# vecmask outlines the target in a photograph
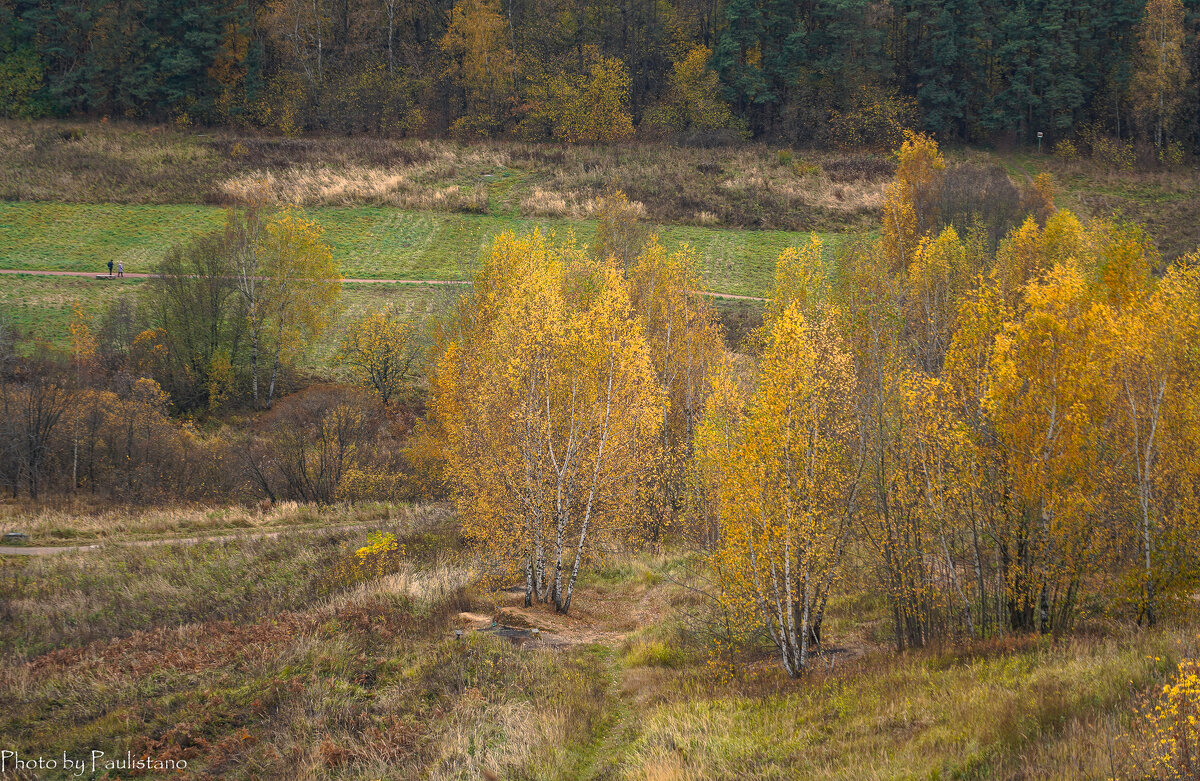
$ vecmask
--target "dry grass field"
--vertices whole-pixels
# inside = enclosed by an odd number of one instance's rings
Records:
[[[184,133],[164,127],[72,122],[0,122],[0,200],[141,204],[224,204],[265,185],[278,201],[310,207],[368,205],[427,211],[487,214],[498,217],[586,219],[595,212],[595,199],[615,187],[644,205],[650,222],[826,232],[851,230],[868,224],[880,205],[883,184],[894,168],[885,155],[819,155],[803,161],[759,145],[700,150],[655,144],[614,147],[583,147],[505,143],[467,145],[446,141],[397,141],[370,138],[284,139],[222,132]]]
[[[832,607],[830,655],[802,682],[789,681],[761,650],[749,649],[736,666],[712,654],[692,558],[681,551],[624,555],[587,575],[570,618],[527,608],[461,544],[451,514],[437,507],[327,508],[314,516],[285,506],[260,520],[231,509],[221,521],[183,510],[122,521],[106,514],[77,519],[53,511],[31,528],[76,523],[80,537],[265,527],[288,520],[301,527],[279,536],[184,545],[118,546],[48,558],[1,558],[0,741],[25,755],[144,754],[187,761],[189,777],[324,779],[429,778],[627,779],[950,778],[1063,779],[1133,777],[1139,758],[1126,737],[1138,697],[1161,681],[1190,644],[1184,629],[1004,640],[894,655],[864,628],[881,615],[881,605],[845,597]],[[369,528],[394,533],[405,545],[403,556],[372,568],[352,565]],[[511,629],[512,639],[494,631],[493,620]],[[334,528],[354,520],[362,529]]]

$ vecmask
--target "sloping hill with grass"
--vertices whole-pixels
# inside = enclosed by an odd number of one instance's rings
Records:
[[[225,209],[214,206],[174,205],[78,204],[47,202],[0,202],[0,269],[105,272],[108,260],[124,262],[126,273],[151,273],[168,248],[222,227]],[[525,232],[535,228],[587,244],[595,238],[596,220],[506,218],[481,215],[406,211],[393,208],[363,206],[355,207],[312,207],[304,212],[320,224],[343,274],[349,278],[424,280],[467,280],[480,254],[502,231]],[[668,224],[658,229],[661,240],[670,251],[689,244],[699,253],[707,283],[716,292],[752,296],[762,296],[772,280],[775,260],[783,249],[804,240],[807,234],[787,231],[749,231]]]

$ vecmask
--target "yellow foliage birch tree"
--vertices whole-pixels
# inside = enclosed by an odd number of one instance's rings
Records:
[[[857,481],[852,406],[855,387],[851,362],[827,326],[810,327],[795,304],[772,320],[768,346],[758,366],[755,388],[737,425],[727,434],[730,421],[719,417],[706,422],[706,432],[698,441],[716,451],[702,456],[709,464],[723,452],[727,458],[715,499],[719,507],[720,545],[714,556],[714,569],[721,579],[722,597],[738,614],[755,615],[779,651],[782,666],[792,678],[805,672],[814,642],[819,642],[822,617],[853,522]]]
[[[631,79],[628,70],[620,59],[603,55],[590,47],[586,55],[590,61],[586,75],[580,76],[558,75],[550,83],[554,137],[569,143],[605,143],[623,140],[633,135],[634,129],[628,107]]]
[[[417,356],[410,343],[412,329],[389,305],[381,310],[368,311],[349,325],[342,339],[336,361],[350,369],[356,384],[376,394],[386,406],[403,389]]]
[[[883,209],[882,242],[884,250],[893,271],[907,268],[921,238],[933,231],[938,223],[938,204],[946,163],[935,140],[924,134],[906,131],[906,138],[897,154],[897,170],[893,182],[886,188]]]
[[[1013,527],[1002,529],[999,541],[1008,591],[1012,628],[1049,630],[1069,623],[1083,573],[1096,562],[1094,469],[1110,402],[1106,360],[1111,328],[1106,307],[1095,301],[1078,267],[1061,263],[1025,288],[1026,311],[997,337],[984,405],[1006,457],[1020,509]]]
[[[1118,411],[1116,436],[1132,467],[1128,473],[1136,490],[1138,533],[1142,569],[1138,621],[1153,625],[1160,616],[1162,580],[1178,587],[1180,569],[1193,570],[1194,564],[1174,555],[1181,540],[1193,539],[1195,514],[1177,498],[1194,496],[1196,425],[1200,420],[1195,399],[1198,384],[1194,354],[1195,339],[1200,335],[1200,274],[1192,258],[1174,265],[1151,295],[1121,310],[1113,325],[1113,360],[1116,388],[1114,409]]]
[[[630,306],[626,283],[616,266],[593,261],[573,246],[557,246],[539,232],[523,236],[505,234],[497,238],[475,280],[473,293],[464,300],[456,333],[437,360],[431,380],[434,412],[444,433],[447,469],[467,534],[493,553],[505,572],[524,574],[526,603],[551,602],[559,612],[569,611],[574,585],[594,540],[618,533],[630,522],[635,489],[657,432],[661,400],[643,331]]]
[[[321,225],[290,210],[285,210],[271,219],[263,231],[262,297],[265,313],[264,324],[273,331],[273,353],[265,404],[269,409],[272,405],[281,367],[302,352],[318,338],[330,324],[340,300],[342,278],[328,245],[323,242]]]
[[[1181,102],[1190,76],[1187,60],[1186,44],[1185,9],[1182,0],[1148,0],[1136,32],[1137,40],[1135,55],[1136,66],[1129,88],[1129,94],[1137,109],[1153,128],[1155,144],[1161,156],[1170,122]]]
[[[709,373],[725,351],[718,317],[707,299],[697,294],[704,288],[695,251],[687,245],[675,253],[669,254],[654,236],[629,269],[632,308],[644,328],[652,364],[661,392],[659,439],[653,466],[642,483],[642,506],[648,513],[647,534],[656,543],[682,510],[685,492],[687,464],[692,455],[695,432],[703,413]]]
[[[919,241],[906,278],[905,303],[907,309],[906,318],[914,345],[917,360],[927,373],[934,375],[940,372],[943,359],[951,338],[957,304],[970,279],[972,270],[967,248],[954,228],[950,225],[935,237],[929,235]]]
[[[455,121],[454,131],[487,135],[501,126],[507,117],[506,103],[512,99],[516,61],[512,48],[511,33],[497,0],[458,0],[450,11],[448,28],[438,44],[449,60],[446,73],[461,92],[466,115]]]

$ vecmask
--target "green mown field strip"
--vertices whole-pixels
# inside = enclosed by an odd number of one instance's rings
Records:
[[[224,211],[216,206],[164,205],[76,204],[41,202],[0,202],[0,269],[104,272],[108,260],[124,263],[126,273],[151,272],[169,246],[222,226]],[[504,231],[527,231],[536,227],[564,237],[572,233],[580,243],[589,243],[595,235],[594,221],[536,220],[479,215],[414,212],[378,207],[312,208],[305,213],[320,223],[345,276],[353,278],[448,280],[465,278],[493,237]],[[708,286],[716,292],[741,295],[762,295],[771,282],[776,258],[785,247],[802,242],[806,234],[780,231],[752,231],[684,226],[663,226],[659,236],[671,251],[688,242],[698,251]]]

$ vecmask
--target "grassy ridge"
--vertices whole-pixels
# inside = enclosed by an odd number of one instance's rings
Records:
[[[0,269],[104,271],[108,260],[124,261],[126,273],[151,272],[167,247],[220,227],[225,215],[220,207],[189,205],[76,204],[35,202],[0,202]],[[484,247],[500,232],[539,229],[587,243],[594,239],[596,223],[588,220],[542,219],[407,211],[378,207],[319,207],[305,212],[324,227],[325,235],[345,276],[353,278],[443,280],[466,279]],[[714,291],[740,295],[762,295],[771,282],[776,258],[784,248],[805,240],[806,234],[788,231],[751,231],[673,225],[660,228],[661,241],[672,251],[687,243],[698,251],[707,283]]]

